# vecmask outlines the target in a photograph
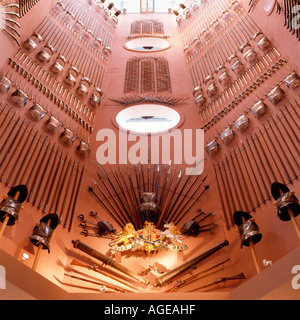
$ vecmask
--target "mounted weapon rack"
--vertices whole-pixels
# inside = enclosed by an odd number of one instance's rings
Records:
[[[11,187],[23,182],[28,188],[28,201],[44,214],[53,213],[58,214],[60,223],[65,228],[71,229],[87,158],[90,152],[90,139],[101,101],[105,96],[101,90],[107,64],[111,51],[110,47],[117,21],[116,17],[109,19],[103,6],[94,3],[64,0],[58,1],[29,38],[20,42],[20,47],[14,56],[9,59],[0,76],[1,108],[0,128],[1,142],[1,181]],[[20,9],[25,14],[35,2],[22,1]]]
[[[223,1],[217,7],[219,11],[210,11],[211,17],[203,18],[206,14],[205,5],[200,8],[194,8],[185,19],[177,19],[178,27],[183,38],[189,71],[194,88],[193,93],[200,117],[199,121],[206,133],[205,138],[206,152],[212,162],[216,186],[227,230],[234,226],[233,213],[239,210],[253,212],[271,199],[271,185],[273,181],[281,181],[285,184],[291,184],[299,177],[300,171],[298,158],[299,154],[299,96],[300,77],[294,67],[284,58],[237,1],[231,2]]]

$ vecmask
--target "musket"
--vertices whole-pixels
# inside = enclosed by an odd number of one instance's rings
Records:
[[[140,290],[134,286],[131,285],[115,276],[111,275],[108,273],[101,270],[100,270],[99,266],[95,264],[93,265],[87,265],[77,260],[73,259],[70,264],[73,265],[78,266],[92,270],[107,277],[108,278],[112,279],[137,291],[140,292]]]
[[[115,292],[124,293],[129,292],[129,291],[116,286],[114,286],[105,282],[101,282],[88,279],[73,275],[68,274],[64,274],[64,275],[73,279],[74,279],[98,285],[103,288],[98,289],[98,291],[102,291],[107,292],[106,288],[113,290],[112,292],[115,293]],[[74,272],[77,272],[73,270],[71,270]],[[87,276],[83,274],[84,273],[81,273],[85,276]]]
[[[191,283],[207,276],[208,275],[200,277],[199,276],[220,266],[230,261],[230,259],[226,259],[226,260],[200,272],[187,278],[183,280],[179,280],[175,286],[168,290],[166,292],[170,293],[175,291],[176,290]]]
[[[185,272],[191,268],[193,268],[201,262],[224,247],[229,245],[229,244],[228,240],[223,241],[223,242],[212,248],[192,259],[186,262],[172,270],[171,270],[160,277],[157,278],[154,284],[155,287],[161,287],[165,284],[172,281],[175,278],[179,275]]]
[[[219,278],[194,289],[187,291],[188,292],[192,292],[194,291],[203,289],[220,283],[226,282],[232,280],[241,280],[246,279],[245,275],[242,273],[239,274],[231,277],[225,277]]]
[[[91,256],[104,263],[104,265],[107,265],[115,269],[141,283],[147,286],[150,282],[146,279],[142,279],[139,275],[128,269],[119,263],[115,261],[109,257],[99,252],[83,243],[79,240],[73,240],[72,243],[74,247],[75,248],[80,250]]]

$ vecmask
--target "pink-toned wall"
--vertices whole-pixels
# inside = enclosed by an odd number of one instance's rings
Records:
[[[243,272],[248,280],[256,276],[256,272],[250,250],[246,248],[240,249],[240,238],[234,227],[227,230],[219,200],[211,160],[206,160],[205,165],[205,174],[208,174],[208,181],[211,185],[210,191],[206,193],[199,204],[193,208],[187,219],[195,216],[195,212],[199,208],[206,212],[217,212],[213,220],[218,226],[214,233],[184,240],[190,249],[183,253],[170,252],[166,253],[161,252],[154,256],[147,257],[142,254],[132,254],[130,258],[124,256],[116,255],[116,260],[138,273],[157,261],[170,269],[221,242],[227,238],[231,246],[223,249],[204,263],[202,268],[207,268],[228,258],[232,260],[220,270],[186,288],[188,290],[215,279],[220,276],[233,275]],[[103,87],[106,97],[101,106],[95,122],[95,130],[90,142],[92,149],[90,159],[96,159],[96,151],[100,144],[96,139],[97,131],[104,128],[109,128],[117,132],[117,128],[112,124],[112,116],[122,109],[119,106],[111,102],[109,98],[120,98],[123,94],[125,70],[127,60],[136,54],[124,49],[123,45],[130,31],[130,24],[141,16],[127,14],[120,16],[118,26],[112,46],[112,52],[105,77]],[[88,290],[62,285],[61,282],[71,283],[75,285],[86,285],[64,276],[64,267],[74,258],[79,258],[88,262],[89,258],[72,248],[71,240],[78,238],[103,253],[108,253],[109,241],[104,239],[85,238],[79,235],[81,230],[76,221],[70,233],[60,225],[55,231],[55,235],[51,241],[51,253],[42,252],[36,272],[69,292],[74,293],[78,299],[85,299]],[[203,125],[195,107],[192,94],[193,85],[189,77],[186,60],[183,50],[183,43],[178,32],[174,15],[160,14],[153,17],[164,22],[165,32],[170,38],[171,48],[154,55],[165,57],[169,62],[172,85],[172,96],[186,99],[186,103],[178,108],[184,115],[185,121],[180,129],[199,129]],[[263,235],[262,241],[255,247],[261,266],[263,259],[270,260],[275,263],[300,246],[299,240],[291,223],[283,223],[277,217],[275,208],[271,199],[258,208],[253,215]],[[34,225],[41,217],[41,213],[29,203],[24,203],[24,209],[16,226],[6,229],[4,235],[0,240],[0,248],[19,261],[24,252],[29,253],[29,259],[23,263],[30,268],[33,262],[36,250],[32,245],[29,240]],[[298,41],[282,26],[283,15],[279,16],[274,12],[267,17],[261,7],[261,0],[250,15],[274,44],[285,59],[299,71],[299,58]],[[86,173],[82,182],[82,188],[78,199],[77,214],[82,213],[86,214],[93,209],[105,220],[110,218],[87,191],[87,186],[91,184],[91,178],[95,176],[95,167],[87,160]],[[22,40],[26,39],[40,22],[49,10],[54,1],[45,3],[41,0],[32,11],[22,19]],[[1,68],[5,65],[8,57],[14,56],[18,49],[1,31],[0,36],[1,43],[0,60]],[[235,282],[225,287],[220,287],[205,294],[199,294],[199,299],[229,299],[227,292],[235,289],[241,283]],[[150,287],[142,289],[146,292],[155,293],[155,299],[164,298],[163,289]],[[294,180],[290,186],[300,197],[300,185],[298,180]],[[1,184],[0,190],[4,195],[8,188]],[[244,7],[248,9],[248,1],[243,0]],[[153,18],[152,15],[144,15],[143,18]],[[189,273],[194,273],[202,269],[201,265],[197,270]],[[154,276],[150,276],[151,283],[155,280]],[[92,271],[88,271],[91,276],[95,276]],[[270,114],[274,114],[277,110],[273,109]],[[214,135],[209,131],[209,137]],[[243,104],[248,103],[247,98]],[[131,299],[131,295],[125,297]]]

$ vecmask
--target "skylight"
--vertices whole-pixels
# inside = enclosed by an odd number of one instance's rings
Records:
[[[121,10],[122,12],[125,7],[127,13],[136,13],[145,12],[145,8],[147,7],[147,2],[148,4],[149,12],[153,12],[153,2],[154,4],[154,12],[159,13],[167,13],[169,8],[173,9],[183,2],[182,0],[114,0],[115,7]]]

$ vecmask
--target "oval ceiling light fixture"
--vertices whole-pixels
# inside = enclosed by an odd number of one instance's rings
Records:
[[[173,109],[162,105],[148,104],[141,104],[143,105],[138,105],[127,108],[118,113],[115,120],[115,124],[120,128],[127,131],[134,133],[141,134],[159,134],[167,132],[181,125],[183,121],[183,116]]]
[[[142,38],[138,38],[130,40],[125,44],[124,48],[131,51],[140,52],[155,52],[165,50],[171,47],[170,43],[166,40],[161,38],[153,37],[140,37]]]

